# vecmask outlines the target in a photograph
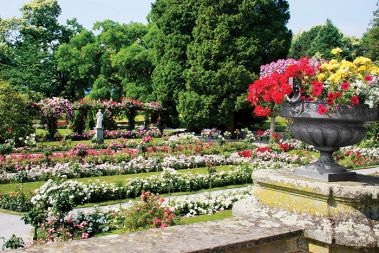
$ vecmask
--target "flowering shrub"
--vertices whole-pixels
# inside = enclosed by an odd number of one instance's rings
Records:
[[[142,138],[146,136],[157,137],[155,138],[161,137],[161,133],[156,129],[144,130],[139,130],[141,129],[137,130],[128,131],[122,130],[105,130],[104,133],[104,138],[107,139],[112,139],[125,138],[127,139]],[[80,134],[76,133],[73,134],[69,137],[73,140],[88,140],[93,138],[95,134],[95,130],[91,130],[91,131],[84,133]]]
[[[58,119],[63,116],[72,117],[73,113],[73,108],[71,103],[67,100],[63,98],[58,97],[54,97],[52,98],[46,98],[35,104],[35,106],[37,106],[40,111],[41,116],[48,119]]]
[[[123,149],[123,145],[117,142],[112,142],[112,143],[108,145],[107,149],[111,150],[116,152],[121,150]]]
[[[81,143],[79,144],[78,144],[73,148],[69,151],[70,154],[76,156],[83,157],[87,155],[88,153],[89,147],[88,149],[87,145]]]
[[[140,195],[141,192],[148,191],[156,193],[183,192],[203,189],[209,187],[211,179],[213,187],[219,187],[229,185],[243,184],[251,182],[251,169],[239,167],[233,170],[217,172],[213,174],[211,178],[207,174],[171,173],[165,172],[160,174],[144,178],[136,178],[131,180],[124,186],[117,186],[112,184],[96,181],[86,184],[81,182],[70,180],[60,183],[49,179],[43,186],[36,190],[35,194],[31,199],[32,206],[45,210],[49,210],[51,216],[60,217],[61,222],[64,216],[63,214],[77,205],[87,203],[95,203],[104,201],[115,200],[122,198],[132,198]],[[13,201],[18,195],[4,195],[8,197],[7,203]],[[262,168],[260,163],[254,163],[253,168]],[[26,196],[26,203],[30,203]],[[261,163],[265,166],[270,167],[265,163]],[[0,203],[4,200],[1,196]],[[284,166],[279,164],[278,166]]]
[[[221,131],[216,129],[217,128],[212,128],[214,129],[205,129],[201,130],[201,137],[206,138],[215,138],[220,135],[221,135]]]
[[[155,227],[161,228],[177,224],[180,216],[190,216],[206,214],[210,214],[221,211],[231,209],[234,202],[249,196],[251,189],[247,188],[228,190],[224,192],[202,193],[191,196],[176,197],[175,200],[169,201],[151,193],[146,192],[141,195],[141,201],[135,203],[129,210],[122,209],[118,211],[102,211],[96,208],[94,211],[85,213],[81,212],[76,212],[65,217],[63,226],[55,219],[47,218],[39,227],[44,233],[44,238],[41,238],[44,242],[70,239],[86,239],[97,234],[117,229],[124,229],[135,230],[140,228]]]
[[[178,215],[183,216],[193,216],[198,215],[211,214],[222,211],[226,210],[231,209],[233,204],[237,201],[248,197],[251,191],[248,186],[247,188],[234,190],[228,190],[224,192],[208,193],[204,193],[198,194],[191,196],[178,197],[171,201],[167,201],[163,204],[170,208],[172,212]]]
[[[62,117],[64,116],[67,118],[71,118],[73,115],[73,108],[71,103],[67,100],[63,98],[55,97],[51,98],[46,98],[35,104],[35,105],[39,110],[42,117],[46,122],[48,126],[49,133],[51,140],[55,136],[57,129],[57,120]]]
[[[145,192],[140,196],[142,200],[134,204],[134,205],[126,211],[125,216],[124,227],[132,231],[142,228],[147,228],[151,227],[162,228],[175,225],[178,220],[170,209],[161,205],[164,201],[164,199],[159,197],[159,196],[149,192]]]
[[[379,104],[379,84],[378,79],[379,71],[379,67],[373,63],[370,59],[362,57],[358,57],[352,62],[340,59],[339,55],[342,50],[332,50],[337,57],[328,62],[318,63],[306,58],[303,58],[297,61],[290,60],[280,64],[278,68],[273,68],[263,72],[261,78],[249,86],[249,90],[248,99],[254,108],[254,113],[258,116],[272,116],[278,111],[286,95],[292,94],[292,88],[289,83],[289,78],[293,77],[296,83],[300,85],[301,100],[311,102],[321,102],[318,106],[318,113],[323,114],[336,112],[341,105],[345,105],[350,107],[360,104],[365,104],[372,109]],[[262,69],[266,70],[266,66]]]

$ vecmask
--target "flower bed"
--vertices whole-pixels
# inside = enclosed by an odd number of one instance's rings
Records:
[[[186,169],[191,169],[205,166],[210,163],[212,166],[227,165],[236,165],[254,163],[255,161],[282,162],[296,164],[305,164],[308,160],[304,157],[283,153],[257,152],[249,150],[245,150],[238,153],[234,153],[229,156],[219,155],[183,155],[160,157],[146,157],[141,156],[115,163],[106,162],[98,164],[94,163],[86,163],[74,162],[58,163],[52,166],[45,163],[28,167],[14,172],[3,172],[0,176],[0,183],[7,183],[19,181],[19,174],[23,172],[23,182],[38,181],[42,181],[54,178],[76,178],[102,176],[133,174],[146,172],[161,171],[165,168],[174,168],[175,170]],[[249,155],[244,154],[249,153]]]
[[[117,186],[112,184],[95,181],[87,184],[76,181],[70,180],[61,183],[51,180],[47,181],[44,185],[37,189],[31,200],[32,204],[37,206],[39,202],[48,203],[55,200],[50,198],[50,195],[57,192],[67,192],[76,205],[87,203],[94,203],[112,200],[137,197],[144,191],[149,191],[155,193],[181,192],[194,191],[210,187],[210,183],[215,187],[247,183],[251,182],[251,170],[245,167],[241,167],[231,171],[222,171],[211,175],[197,174],[196,175],[187,173],[180,174],[173,170],[167,169],[159,175],[156,175],[145,178],[136,178],[131,180],[124,186]]]
[[[143,222],[141,225],[148,227],[158,227],[163,228],[175,224],[176,217],[185,216],[192,216],[206,214],[212,214],[221,211],[231,209],[234,203],[249,196],[250,189],[239,189],[221,193],[211,194],[207,193],[197,194],[193,196],[183,198],[173,201],[168,201],[156,195],[146,192],[141,195],[141,201],[137,202],[131,209],[123,209],[116,211],[104,211],[97,209],[91,212],[75,212],[64,219],[63,226],[56,226],[60,223],[49,217],[44,224],[39,227],[46,235],[42,241],[50,241],[76,239],[86,239],[100,233],[108,232],[113,230],[130,228],[130,224],[134,225]],[[138,220],[136,220],[135,214],[133,209],[138,209]]]

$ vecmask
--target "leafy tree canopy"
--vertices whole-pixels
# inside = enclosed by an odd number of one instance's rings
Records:
[[[310,30],[302,32],[298,34],[293,38],[289,52],[289,57],[297,59],[304,57],[312,57],[316,55],[320,56],[325,59],[329,59],[333,57],[331,50],[338,47],[343,50],[342,56],[348,59],[352,59],[363,54],[361,39],[356,38],[343,35],[335,25],[328,19],[324,25],[317,25],[311,28]]]
[[[379,0],[377,3],[377,8],[374,12],[374,16],[371,23],[371,27],[369,29],[364,35],[362,39],[363,40],[363,44],[365,51],[365,55],[370,58],[377,61],[379,60]]]
[[[61,10],[56,0],[33,0],[29,3],[24,5],[21,9],[22,14],[21,18],[4,19],[0,20],[0,78],[8,80],[19,89],[27,92],[41,94],[45,96],[50,96],[59,95],[64,89],[64,84],[60,78],[56,68],[56,63],[53,56],[59,44],[68,41],[72,35],[80,31],[83,28],[77,23],[75,19],[67,21],[66,25],[59,25],[58,20]]]

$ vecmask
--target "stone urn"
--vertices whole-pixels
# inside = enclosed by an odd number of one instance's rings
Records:
[[[283,117],[292,119],[293,123],[290,130],[294,138],[314,146],[320,153],[320,157],[318,161],[304,167],[298,168],[294,171],[296,175],[326,181],[348,181],[355,180],[356,174],[348,170],[334,161],[332,154],[341,147],[353,145],[366,137],[366,125],[370,122],[379,121],[379,112],[378,108],[371,109],[364,105],[359,105],[351,107],[346,106],[342,106],[335,112],[331,114],[319,114],[317,108],[320,103],[299,101],[294,103],[289,102],[284,103],[280,111],[279,115]]]

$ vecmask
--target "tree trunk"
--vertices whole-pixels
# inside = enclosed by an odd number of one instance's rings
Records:
[[[275,118],[276,118],[275,116],[271,116],[270,119],[271,120],[270,123],[270,141],[273,141],[274,140],[273,135],[275,132],[275,122],[276,124]]]
[[[229,119],[225,127],[225,130],[231,132],[233,132],[235,129],[235,121],[234,112],[231,112],[229,116]]]

